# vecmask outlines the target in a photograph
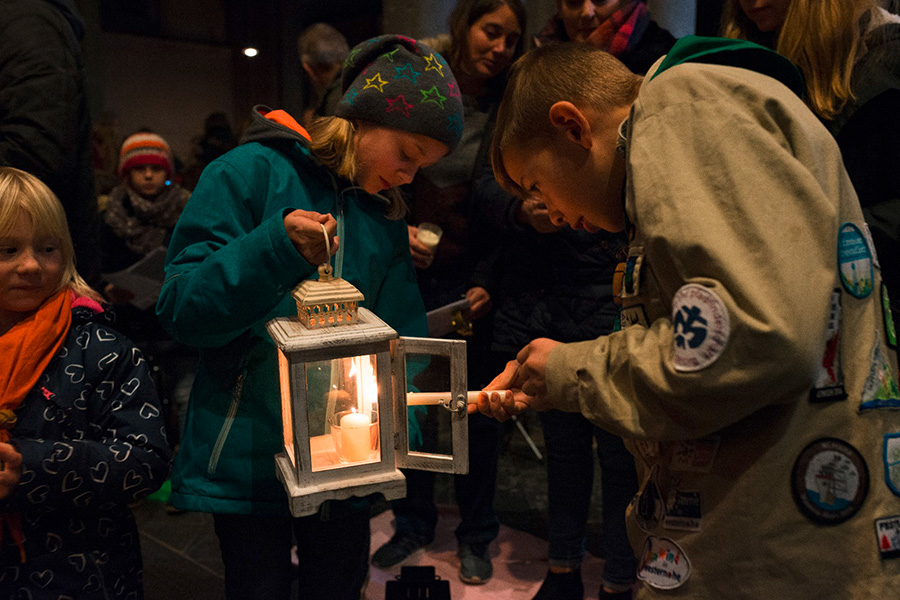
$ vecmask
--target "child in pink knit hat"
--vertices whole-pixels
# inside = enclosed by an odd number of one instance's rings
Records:
[[[173,181],[174,162],[168,143],[159,135],[148,132],[138,132],[126,138],[122,145],[118,170],[121,182],[107,197],[102,217],[100,236],[102,273],[107,274],[116,273],[129,268],[152,253],[164,251],[175,225],[191,194]],[[117,280],[116,284],[106,280],[102,289],[116,316],[116,327],[136,343],[145,352],[147,359],[164,374],[160,392],[166,418],[169,440],[173,447],[177,445],[179,436],[177,421],[172,403],[177,382],[191,367],[191,362],[181,357],[184,347],[175,344],[159,323],[153,308],[156,300],[156,293],[142,293]],[[163,274],[160,257],[158,277],[161,284]],[[149,260],[142,267],[142,272],[150,268]]]
[[[174,165],[171,151],[167,142],[161,136],[147,132],[139,132],[128,137],[123,143],[120,153],[118,173],[132,189],[147,200],[152,200],[161,194],[170,183],[174,170]]]

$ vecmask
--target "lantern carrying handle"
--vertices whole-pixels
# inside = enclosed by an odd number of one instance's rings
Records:
[[[330,263],[331,254],[330,247],[330,239],[324,224],[320,223],[321,228],[325,239],[326,251],[326,261],[318,266],[319,278],[320,280],[325,281],[330,280],[333,270]]]

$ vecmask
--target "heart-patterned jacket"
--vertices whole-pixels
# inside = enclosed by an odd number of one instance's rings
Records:
[[[26,562],[20,564],[19,551],[6,530],[0,548],[0,598],[115,598],[135,600],[142,598],[142,566],[137,526],[128,505],[159,489],[168,472],[169,454],[157,393],[144,358],[133,344],[109,325],[107,314],[76,306],[66,340],[32,390],[16,411],[17,423],[9,440],[23,456],[22,478],[10,497],[0,502],[1,514],[18,513],[22,516]]]

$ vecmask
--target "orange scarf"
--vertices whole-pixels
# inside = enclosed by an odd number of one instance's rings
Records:
[[[9,442],[10,431],[16,424],[15,410],[37,383],[44,371],[63,343],[71,323],[72,292],[66,288],[47,299],[36,311],[20,321],[0,337],[0,397],[0,442]],[[19,548],[21,561],[25,562],[21,515],[17,513],[0,514],[0,541],[2,541],[4,526],[8,526],[12,536]]]

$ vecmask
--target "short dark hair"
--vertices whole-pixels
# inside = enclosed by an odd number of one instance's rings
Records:
[[[546,143],[556,132],[549,118],[550,108],[557,102],[568,101],[578,106],[589,106],[598,111],[605,111],[633,104],[643,77],[634,74],[619,60],[606,52],[584,43],[566,42],[543,46],[527,53],[512,65],[504,95],[499,108],[491,148],[492,162],[496,179],[508,191],[521,196],[524,191],[506,173],[503,163],[503,149],[511,147],[522,147],[536,143]]]

